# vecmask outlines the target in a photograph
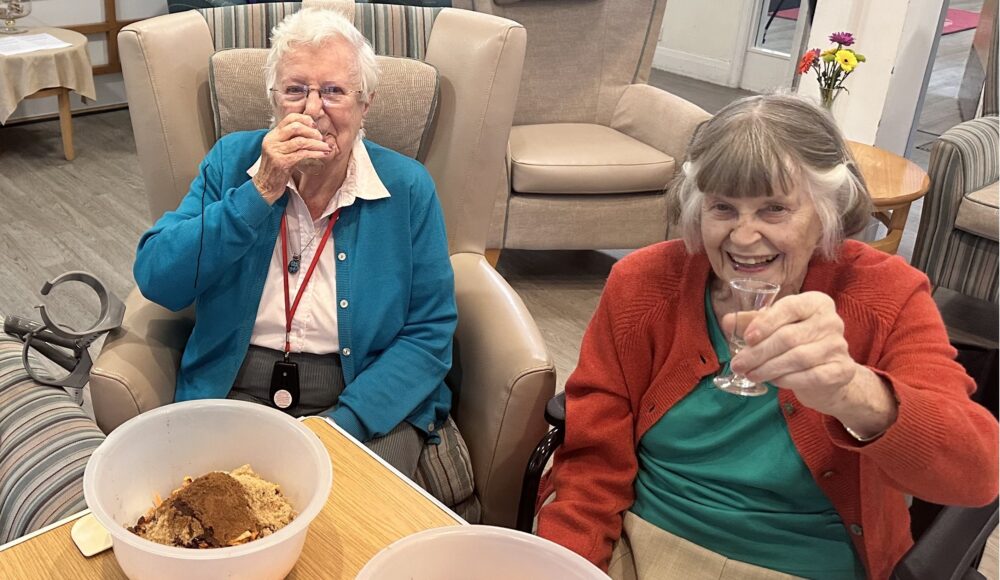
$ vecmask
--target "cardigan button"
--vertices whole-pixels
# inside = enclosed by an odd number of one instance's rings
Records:
[[[429,432],[433,432],[435,427],[435,424],[432,422],[428,424],[427,431]]]
[[[824,479],[828,479],[832,478],[835,474],[835,471],[831,470],[830,470],[823,472],[821,476]]]
[[[861,536],[863,535],[863,531],[862,526],[861,526],[857,524],[851,524],[849,528],[852,534],[856,536]]]
[[[342,349],[342,355],[346,357],[350,356],[351,352],[351,349],[346,347]]]
[[[345,309],[348,307],[349,303],[346,299],[342,299],[339,303],[340,308]]]
[[[796,410],[795,406],[791,403],[785,403],[781,406],[784,412],[787,416],[792,416]]]
[[[340,261],[345,261],[347,257],[347,255],[345,252],[341,252],[337,254],[337,259]]]

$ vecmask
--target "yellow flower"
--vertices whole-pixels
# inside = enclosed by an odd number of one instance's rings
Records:
[[[838,50],[835,55],[835,59],[843,70],[847,73],[851,72],[858,64],[858,60],[852,52],[848,50]]]
[[[820,55],[824,62],[831,62],[834,60],[835,56],[834,56],[837,51],[836,47],[834,47],[823,51]]]

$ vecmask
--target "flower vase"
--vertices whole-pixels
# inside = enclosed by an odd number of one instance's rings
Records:
[[[820,101],[823,108],[832,113],[833,106],[842,89],[838,89],[820,88]]]

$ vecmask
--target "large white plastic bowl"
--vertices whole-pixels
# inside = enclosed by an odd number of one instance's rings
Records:
[[[205,400],[171,404],[137,416],[115,429],[91,456],[84,474],[84,497],[97,520],[111,533],[115,557],[125,574],[133,580],[184,580],[238,578],[242,580],[273,580],[285,577],[299,558],[309,525],[325,504],[332,486],[332,469],[329,456],[321,441],[301,423],[283,413],[259,404],[225,400]],[[136,536],[126,529],[151,507],[154,492],[165,498],[180,485],[184,476],[197,477],[213,470],[231,470],[248,463],[260,476],[279,485],[298,515],[290,524],[271,535],[239,546],[200,550],[161,545]]]
[[[581,556],[553,542],[522,532],[498,527],[473,525],[469,526],[452,526],[427,530],[400,539],[376,554],[359,573],[355,580],[532,580],[608,580],[608,576]]]

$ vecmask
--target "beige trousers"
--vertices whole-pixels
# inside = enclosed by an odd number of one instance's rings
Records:
[[[622,538],[615,544],[608,573],[613,580],[671,580],[675,579],[692,580],[789,580],[797,577],[728,558],[661,529],[628,511],[624,519]]]

